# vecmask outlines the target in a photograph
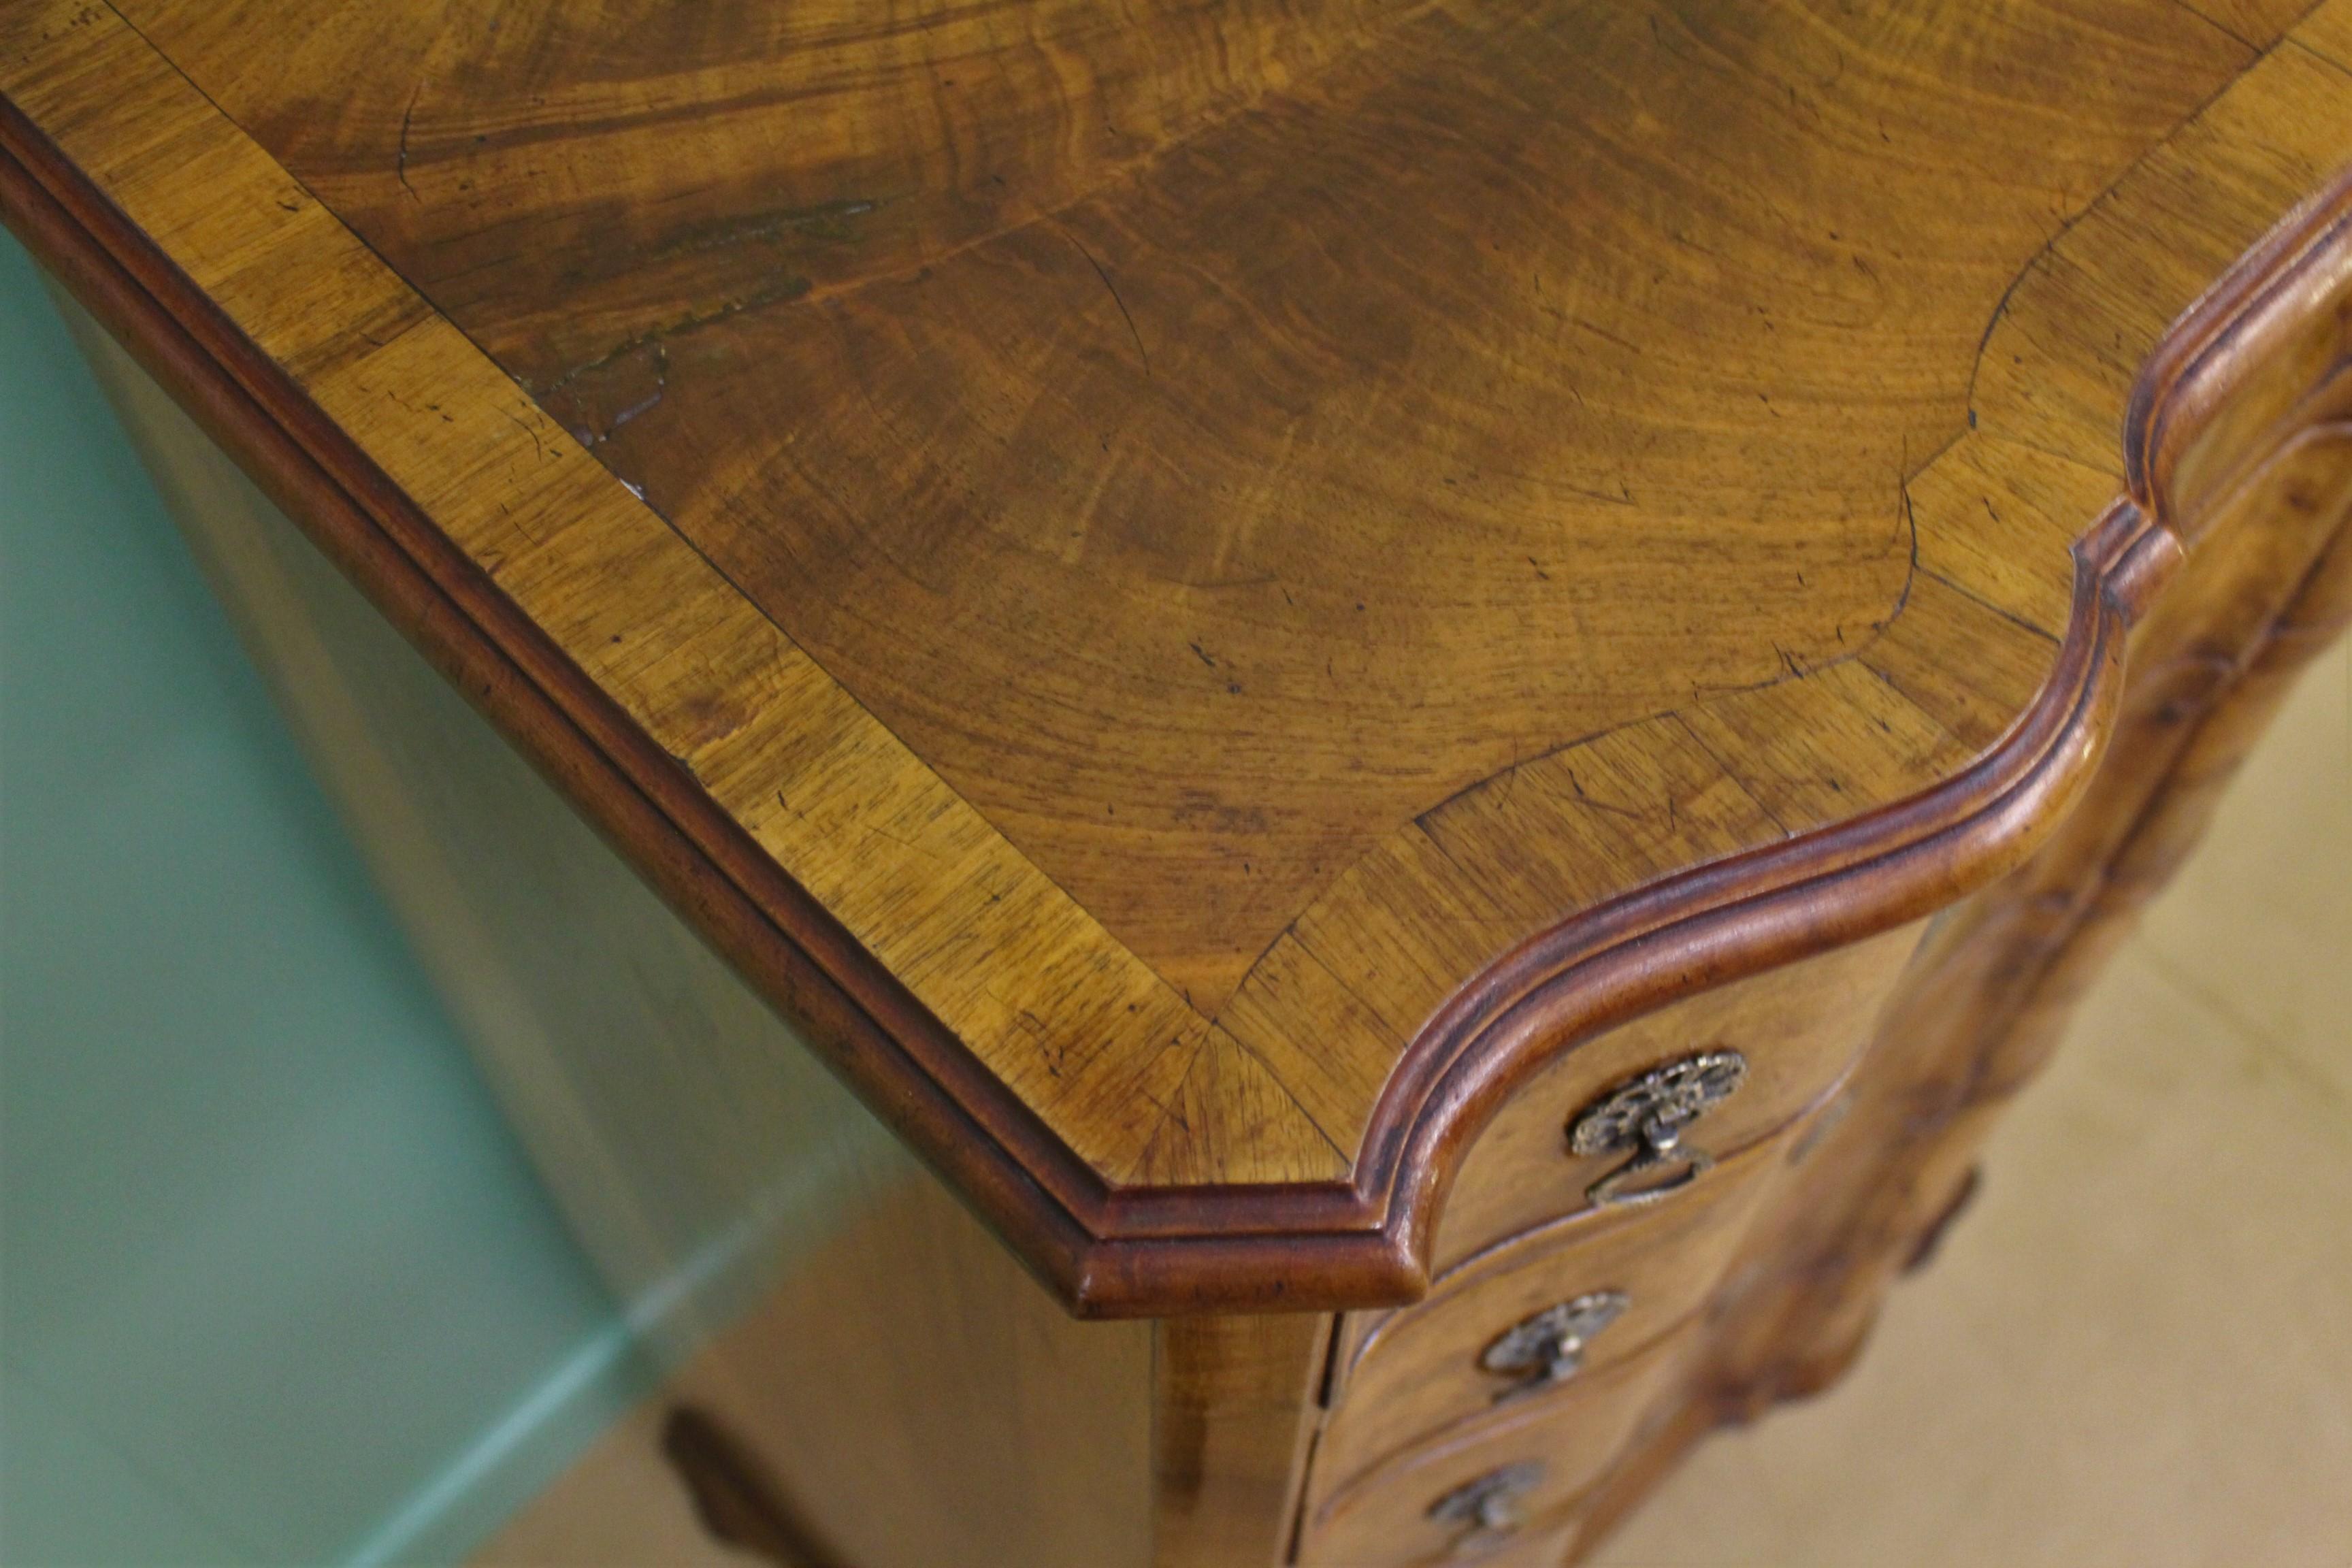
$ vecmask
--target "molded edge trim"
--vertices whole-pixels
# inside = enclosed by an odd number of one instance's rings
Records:
[[[2342,295],[2352,274],[2352,169],[2346,169],[2287,214],[2179,315],[2158,342],[2135,381],[2124,416],[2122,440],[2128,495],[2142,509],[2178,533],[2185,527],[2183,502],[2216,498],[2275,451],[2301,426],[2291,408],[2280,408],[2273,439],[2252,447],[2220,474],[2190,476],[2191,494],[2182,494],[2181,460],[2271,351],[2336,294]]]
[[[1349,1183],[1142,1189],[1107,1186],[604,693],[12,102],[0,100],[0,216],[397,626],[565,794],[665,899],[720,951],[1075,1312],[1090,1316],[1347,1309],[1405,1303],[1425,1294],[1433,1222],[1460,1154],[1508,1092],[1558,1056],[1604,1030],[1689,994],[1882,931],[1949,903],[2021,861],[2047,836],[2089,779],[2120,700],[2125,635],[2184,556],[2163,497],[2164,456],[2195,436],[2260,353],[2352,255],[2352,182],[2340,178],[2246,255],[2165,337],[2139,382],[2126,430],[2130,488],[2075,547],[2074,610],[2050,681],[2008,733],[1969,767],[1924,793],[1808,835],[1685,871],[1587,910],[1527,941],[1468,982],[1417,1034],[1382,1089]]]

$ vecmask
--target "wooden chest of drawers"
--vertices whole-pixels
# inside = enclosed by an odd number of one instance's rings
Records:
[[[0,210],[82,306],[85,341],[570,1218],[670,1370],[672,1457],[715,1532],[778,1560],[845,1568],[1560,1563],[1591,1544],[1710,1426],[1824,1384],[1854,1357],[1889,1283],[1964,1204],[1979,1144],[2137,903],[2164,879],[2294,669],[2352,615],[2352,3],[2235,5],[2226,28],[2179,5],[1192,6],[715,8],[15,2],[0,8]]]

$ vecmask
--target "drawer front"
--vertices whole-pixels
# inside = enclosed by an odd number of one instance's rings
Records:
[[[1306,1568],[1402,1568],[1416,1564],[1492,1561],[1499,1552],[1542,1540],[1544,1521],[1563,1520],[1577,1499],[1608,1468],[1675,1375],[1692,1345],[1691,1335],[1678,1333],[1544,1399],[1504,1407],[1451,1435],[1365,1471],[1309,1508],[1298,1561]]]
[[[1650,1344],[1697,1310],[1723,1272],[1798,1134],[1795,1130],[1727,1158],[1717,1178],[1694,1189],[1687,1201],[1575,1216],[1512,1238],[1473,1258],[1439,1280],[1427,1301],[1378,1317],[1347,1345],[1317,1464],[1317,1490],[1327,1494],[1396,1449],[1436,1437],[1454,1424],[1518,1405],[1552,1401]]]
[[[1500,1542],[1484,1554],[1458,1560],[1473,1563],[1479,1568],[1563,1568],[1581,1534],[1580,1521],[1572,1514],[1560,1520],[1549,1520],[1529,1527]]]
[[[1483,1130],[1465,1159],[1439,1224],[1434,1262],[1441,1275],[1501,1240],[1560,1218],[1591,1209],[1658,1210],[1723,1181],[1728,1157],[1774,1134],[1832,1092],[1868,1043],[1873,1024],[1923,928],[1915,924],[1691,998],[1569,1049],[1532,1078]]]

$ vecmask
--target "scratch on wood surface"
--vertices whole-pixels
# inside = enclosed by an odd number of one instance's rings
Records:
[[[397,146],[395,173],[398,182],[410,199],[422,205],[422,199],[409,180],[407,170],[409,162],[410,136],[415,110],[426,79],[420,78],[411,94],[404,111]]]
[[[1139,355],[1143,374],[1148,378],[1152,374],[1149,354],[1134,320],[1125,304],[1108,273],[1096,258],[1067,227],[1057,221],[1053,226],[1087,263],[1098,278],[1127,326]]]

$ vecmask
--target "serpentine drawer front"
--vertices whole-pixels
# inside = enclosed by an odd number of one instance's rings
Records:
[[[1570,1214],[1661,1206],[1686,1183],[1694,1198],[1722,1181],[1716,1169],[1829,1100],[1868,1045],[1874,1022],[1920,936],[1916,927],[1905,928],[1727,986],[1632,1023],[1558,1057],[1517,1091],[1469,1147],[1439,1224],[1434,1260],[1445,1271],[1501,1239]],[[1662,1156],[1654,1152],[1664,1125],[1670,1125],[1675,1148]]]
[[[2296,668],[2352,616],[2352,0],[2243,0],[2223,26],[2160,0],[1729,0],[1709,6],[1031,0],[704,6],[401,0],[0,0],[0,214],[37,256],[572,1226],[666,1367],[661,1453],[709,1529],[757,1556],[850,1568],[1239,1568],[1479,1560],[1549,1567],[1596,1542],[1712,1426],[1822,1385],[1853,1362],[1892,1279],[1952,1221],[1998,1108],[2032,1076],[2125,917],[2162,881]]]
[[[1335,1354],[1333,1409],[1315,1451],[1317,1487],[1332,1489],[1389,1449],[1497,1409],[1541,1400],[1643,1349],[1696,1312],[1716,1287],[1803,1136],[1802,1126],[1741,1150],[1722,1162],[1705,1187],[1643,1209],[1559,1220],[1505,1240],[1438,1277],[1426,1301],[1391,1313],[1353,1313]]]
[[[1299,1562],[1341,1568],[1373,1568],[1477,1557],[1572,1502],[1596,1480],[1693,1347],[1694,1336],[1685,1332],[1601,1370],[1544,1400],[1500,1408],[1358,1477],[1327,1498],[1309,1500]]]

